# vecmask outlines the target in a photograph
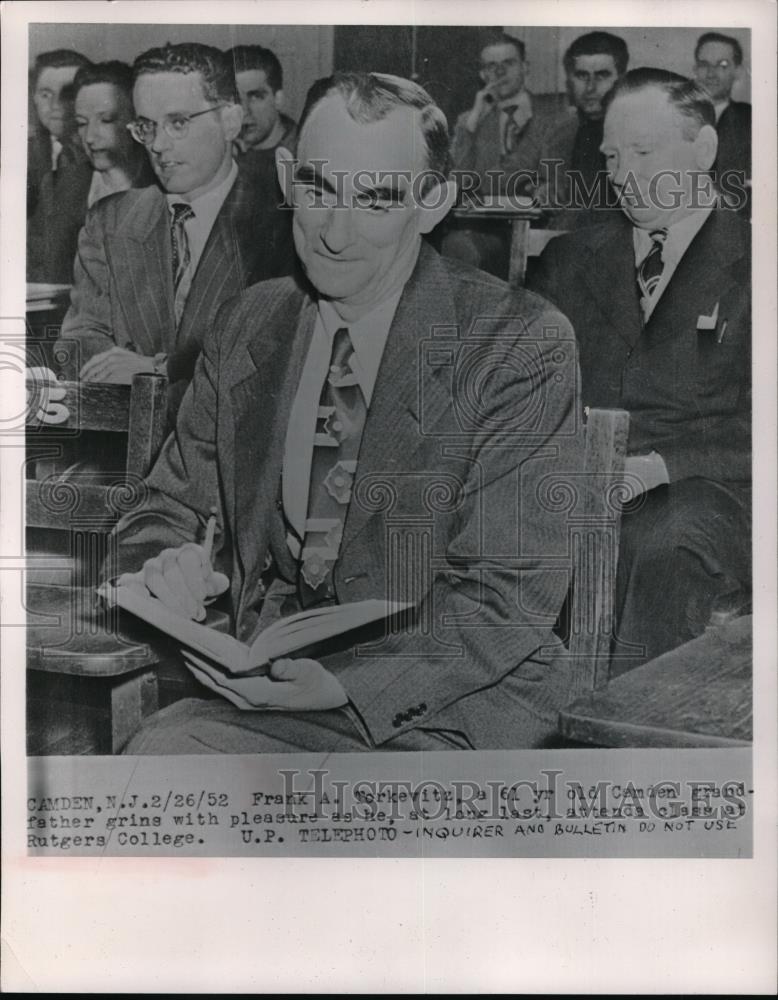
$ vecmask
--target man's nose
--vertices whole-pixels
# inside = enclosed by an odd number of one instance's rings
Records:
[[[169,149],[172,147],[172,141],[162,126],[157,124],[154,138],[150,146],[151,151],[157,154]]]
[[[322,240],[330,251],[334,253],[340,253],[353,242],[354,233],[352,212],[348,206],[339,206],[328,209],[328,219],[322,231]]]
[[[588,95],[593,95],[596,91],[596,81],[594,77],[590,77],[586,79],[585,92]]]

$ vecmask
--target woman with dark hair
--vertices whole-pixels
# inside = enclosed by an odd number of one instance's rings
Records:
[[[85,220],[87,210],[97,201],[111,194],[155,183],[155,178],[144,149],[134,142],[126,126],[134,117],[132,98],[132,69],[122,62],[112,61],[80,67],[72,84],[73,110],[77,135],[86,157],[85,161],[65,165],[56,172],[47,172],[41,183],[38,204],[28,226],[27,281],[71,283],[79,232]]]

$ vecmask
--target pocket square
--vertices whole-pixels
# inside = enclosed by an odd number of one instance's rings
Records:
[[[719,308],[719,302],[717,301],[711,315],[707,316],[703,314],[699,315],[697,319],[697,330],[715,330],[718,324]]]

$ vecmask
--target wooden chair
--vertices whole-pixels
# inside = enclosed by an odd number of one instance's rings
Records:
[[[540,256],[548,243],[553,239],[564,234],[563,230],[533,229],[530,225],[530,220],[522,219],[512,222],[510,253],[509,276],[509,284],[514,288],[524,286],[527,268],[529,258]]]
[[[737,612],[714,615],[705,634],[610,681],[610,651],[614,620],[613,598],[618,558],[620,517],[629,416],[625,411],[592,409],[587,416],[584,476],[584,496],[571,515],[574,578],[569,653],[574,658],[569,703],[560,713],[559,734],[569,743],[607,747],[684,747],[745,746],[751,741],[752,619],[748,615],[737,617]]]
[[[143,480],[158,453],[165,433],[167,380],[160,375],[136,375],[131,386],[28,380],[27,451],[31,475],[26,482],[26,517],[29,537],[37,529],[63,536],[64,546],[57,555],[28,546],[28,574],[37,567],[50,565],[61,584],[27,582],[28,714],[28,753],[117,752],[145,716],[157,708],[156,656],[136,626],[118,626],[116,614],[96,605],[95,591],[101,566],[108,555],[109,532],[122,514],[141,503],[146,489]],[[103,431],[117,451],[126,445],[126,462],[113,470],[62,468],[63,454],[87,431]],[[78,715],[63,711],[62,701],[74,698],[81,703]]]

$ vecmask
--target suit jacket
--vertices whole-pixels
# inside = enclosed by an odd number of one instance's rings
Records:
[[[175,324],[169,211],[164,193],[157,186],[124,192],[101,200],[91,209],[79,237],[71,305],[63,323],[61,338],[80,342],[80,362],[115,345],[125,347],[132,345],[142,355],[169,354],[167,373],[173,388],[173,399],[180,398],[190,378],[205,335],[212,327],[220,305],[259,279],[290,273],[293,261],[289,213],[278,208],[279,194],[247,183],[240,172],[215,221],[196,270],[178,330]]]
[[[333,578],[338,602],[413,595],[420,603],[420,617],[430,614],[434,633],[392,636],[371,655],[355,655],[353,648],[334,650],[321,661],[339,677],[372,742],[378,745],[414,726],[463,732],[474,746],[516,746],[511,720],[512,671],[551,637],[551,630],[568,585],[559,563],[567,556],[567,518],[552,504],[541,502],[539,484],[580,469],[582,454],[576,402],[577,376],[569,324],[537,295],[511,292],[503,282],[442,257],[424,245],[414,272],[403,293],[388,336],[363,433],[355,482]],[[219,319],[219,335],[208,338],[173,432],[148,479],[149,501],[118,524],[120,570],[134,571],[163,548],[197,539],[214,501],[221,507],[215,561],[230,577],[234,632],[248,642],[257,628],[261,598],[261,573],[270,552],[278,565],[289,559],[278,496],[287,424],[316,317],[315,300],[289,278],[257,285],[225,308]],[[388,533],[405,525],[401,564],[393,563]],[[516,683],[535,685],[543,678],[535,676]]]
[[[88,208],[87,202],[93,175],[92,165],[85,158],[77,161],[63,164],[55,173],[49,169],[40,179],[36,208],[27,225],[27,280],[33,282],[50,282],[72,284],[79,233],[84,224]],[[134,166],[131,187],[140,188],[155,184],[156,180],[145,152],[139,150],[140,156]]]
[[[714,168],[718,179],[727,171],[741,171],[747,179],[751,179],[751,107],[749,103],[732,101],[722,113],[717,124],[719,143],[717,156]]]
[[[477,171],[481,179],[481,193],[491,194],[493,184],[486,175],[490,171],[502,171],[496,192],[522,193],[527,181],[518,181],[518,187],[507,183],[510,176],[522,171],[533,172],[538,169],[544,135],[548,125],[548,117],[541,111],[539,99],[532,94],[533,115],[523,130],[515,147],[509,154],[504,154],[500,122],[500,112],[496,104],[481,121],[475,133],[471,133],[464,125],[469,112],[462,113],[456,122],[452,146],[452,161],[457,170]],[[534,184],[530,184],[530,189],[534,189]]]
[[[700,476],[721,482],[747,483],[751,476],[750,383],[751,292],[749,227],[733,211],[713,211],[686,251],[646,324],[642,320],[637,287],[632,227],[625,216],[549,242],[531,279],[531,286],[556,304],[572,320],[579,346],[584,405],[627,408],[631,417],[629,449],[634,455],[656,450],[665,460],[671,481]],[[705,329],[705,317],[715,317],[712,329]]]

